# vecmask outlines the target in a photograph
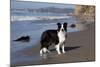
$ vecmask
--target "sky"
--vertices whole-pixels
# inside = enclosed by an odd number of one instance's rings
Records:
[[[68,4],[61,4],[53,3],[49,3],[37,2],[25,1],[27,2],[21,1],[11,0],[11,8],[37,8],[48,7],[52,7],[52,6],[60,8],[74,8],[75,6],[76,5]]]

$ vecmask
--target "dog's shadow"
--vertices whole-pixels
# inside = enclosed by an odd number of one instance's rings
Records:
[[[65,47],[65,51],[68,51],[77,49],[81,47],[82,46],[75,46],[73,47]],[[52,49],[49,51],[55,51],[57,49]],[[61,47],[60,50],[62,50]]]

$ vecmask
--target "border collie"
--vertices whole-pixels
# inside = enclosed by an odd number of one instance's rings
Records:
[[[42,56],[44,53],[48,53],[51,51],[48,50],[50,45],[55,44],[55,47],[58,54],[61,54],[60,47],[62,48],[62,52],[65,53],[65,51],[64,47],[66,36],[65,38],[67,29],[67,23],[62,23],[64,24],[58,23],[57,22],[58,29],[56,30],[47,30],[42,33],[40,44],[41,43],[40,55]]]

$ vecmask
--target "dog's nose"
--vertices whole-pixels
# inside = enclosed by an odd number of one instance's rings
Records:
[[[63,31],[64,31],[64,29],[60,29]]]

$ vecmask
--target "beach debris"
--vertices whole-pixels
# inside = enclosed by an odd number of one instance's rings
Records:
[[[75,28],[77,26],[75,24],[71,24],[70,26],[71,28]]]
[[[30,37],[28,36],[21,36],[21,37],[15,40],[12,41],[17,41],[28,42],[30,41]]]

